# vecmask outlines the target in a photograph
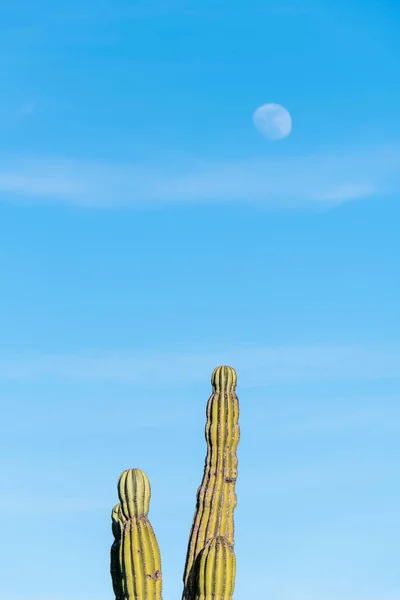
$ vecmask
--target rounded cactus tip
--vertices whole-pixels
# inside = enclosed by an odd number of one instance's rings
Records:
[[[124,487],[132,485],[135,486],[141,486],[150,487],[150,483],[146,474],[142,470],[135,468],[131,469],[127,469],[123,471],[119,478],[118,485],[118,490],[121,491]]]
[[[196,575],[195,575],[198,591],[198,597],[203,598],[210,598],[231,599],[234,590],[236,569],[236,561],[233,546],[224,536],[217,536],[208,541],[208,542],[198,556]],[[218,577],[213,576],[218,572]]]
[[[216,390],[221,389],[234,390],[236,386],[237,380],[237,376],[235,371],[232,367],[228,366],[220,366],[215,368],[213,372],[211,377],[211,381],[212,387]]]
[[[233,546],[225,536],[217,535],[209,540],[205,546],[204,553],[205,554],[210,551],[215,550],[219,551],[224,550],[231,555],[233,552]]]
[[[151,493],[151,489],[149,480],[146,474],[139,469],[127,469],[121,475],[118,484],[118,493],[121,504],[121,512],[125,518],[130,518],[142,516],[146,516],[149,510],[149,506]]]
[[[118,504],[112,509],[111,515],[112,523],[112,531],[116,539],[120,537],[121,533],[121,529],[123,525],[124,518],[121,511],[121,506],[122,505]]]
[[[113,508],[111,512],[111,517],[113,521],[119,521],[117,520],[121,519],[121,506],[118,502]]]

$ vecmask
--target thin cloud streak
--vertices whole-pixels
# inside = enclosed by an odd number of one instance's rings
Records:
[[[311,156],[263,157],[211,161],[197,160],[177,160],[154,164],[107,164],[71,159],[3,159],[0,163],[0,201],[10,203],[53,204],[66,204],[90,208],[119,209],[157,204],[186,203],[248,202],[285,208],[302,206],[327,207],[336,206],[342,203],[379,195],[400,192],[400,146],[357,149]]]
[[[218,364],[231,364],[240,374],[240,386],[249,387],[285,383],[332,381],[368,381],[400,378],[400,345],[382,347],[339,344],[313,344],[301,346],[242,348],[209,352],[190,352],[183,354],[138,352],[85,355],[53,355],[0,357],[0,381],[40,380],[45,378],[81,381],[98,381],[133,382],[141,386],[151,380],[152,386],[163,385],[191,384],[203,381]]]

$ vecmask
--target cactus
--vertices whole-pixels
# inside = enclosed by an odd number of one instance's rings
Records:
[[[224,536],[233,547],[234,539],[234,529],[233,514],[236,503],[235,484],[237,476],[237,462],[236,451],[239,440],[239,431],[238,418],[239,414],[238,401],[235,391],[236,381],[236,373],[231,367],[218,367],[213,372],[211,381],[213,388],[213,392],[208,401],[207,408],[207,420],[205,433],[207,444],[207,453],[202,483],[197,492],[197,504],[190,535],[184,575],[184,585],[183,600],[190,600],[195,592],[195,572],[193,568],[196,558],[210,539],[216,536]]]
[[[147,517],[149,510],[151,491],[150,483],[144,472],[138,469],[131,469],[123,472],[118,483],[118,492],[121,504],[121,513],[125,519],[131,519],[143,517]]]
[[[182,600],[232,600],[235,582],[236,562],[234,551],[234,524],[233,515],[236,504],[235,486],[237,475],[237,462],[236,452],[239,441],[239,408],[236,393],[236,373],[231,367],[224,366],[214,369],[211,380],[213,391],[207,403],[207,419],[205,431],[207,451],[202,482],[197,491],[197,503],[190,534],[183,579],[184,587]],[[118,485],[120,503],[112,511],[112,528],[115,539],[111,551],[111,574],[116,600],[161,600],[162,586],[160,554],[155,536],[148,517],[151,492],[149,480],[143,471],[135,468],[122,472]]]
[[[110,558],[111,566],[110,568],[114,593],[117,600],[124,600],[123,587],[123,581],[120,563],[120,546],[123,529],[123,524],[124,522],[121,511],[121,505],[117,504],[113,509],[111,514],[112,520],[112,531],[115,539],[111,547]]]
[[[138,469],[130,469],[123,472],[119,479],[118,488],[120,503],[114,508],[112,513],[113,531],[115,539],[111,549],[111,572],[114,592],[117,600],[162,600],[161,558],[157,541],[148,517],[151,490],[149,481],[144,472]]]
[[[199,554],[196,560],[195,567],[195,588],[193,596],[195,600],[231,600],[233,595],[236,569],[236,561],[232,545],[224,536],[216,536],[210,540]]]

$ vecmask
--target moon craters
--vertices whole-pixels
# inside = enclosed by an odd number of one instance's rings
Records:
[[[253,114],[253,122],[256,129],[267,138],[274,141],[282,139],[288,136],[292,129],[292,120],[289,112],[281,105],[272,103],[268,103],[258,107]]]

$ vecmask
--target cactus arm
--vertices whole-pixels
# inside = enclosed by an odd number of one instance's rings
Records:
[[[122,600],[122,588],[120,567],[119,558],[119,544],[115,542],[111,545],[110,558],[110,562],[111,564],[110,569],[112,581],[112,585],[114,593],[116,600]]]
[[[122,574],[120,564],[120,546],[123,524],[120,504],[117,504],[112,511],[112,531],[115,539],[111,547],[110,556],[110,560],[111,564],[110,569],[112,580],[112,584],[116,600],[123,600],[123,587]]]
[[[232,544],[224,537],[216,536],[208,542],[197,558],[196,563],[194,589],[195,587],[194,600],[232,600],[235,579],[236,567],[236,561]]]
[[[184,584],[183,600],[188,600],[193,597],[194,589],[194,562],[211,538],[222,536],[233,546],[234,540],[234,524],[233,515],[236,504],[235,484],[237,476],[237,460],[236,453],[240,434],[238,421],[239,413],[238,399],[235,392],[236,382],[236,372],[230,367],[225,366],[214,369],[211,380],[213,391],[207,405],[207,420],[205,433],[207,444],[207,453],[202,483],[198,490],[196,509],[192,525],[190,536],[183,580]]]

